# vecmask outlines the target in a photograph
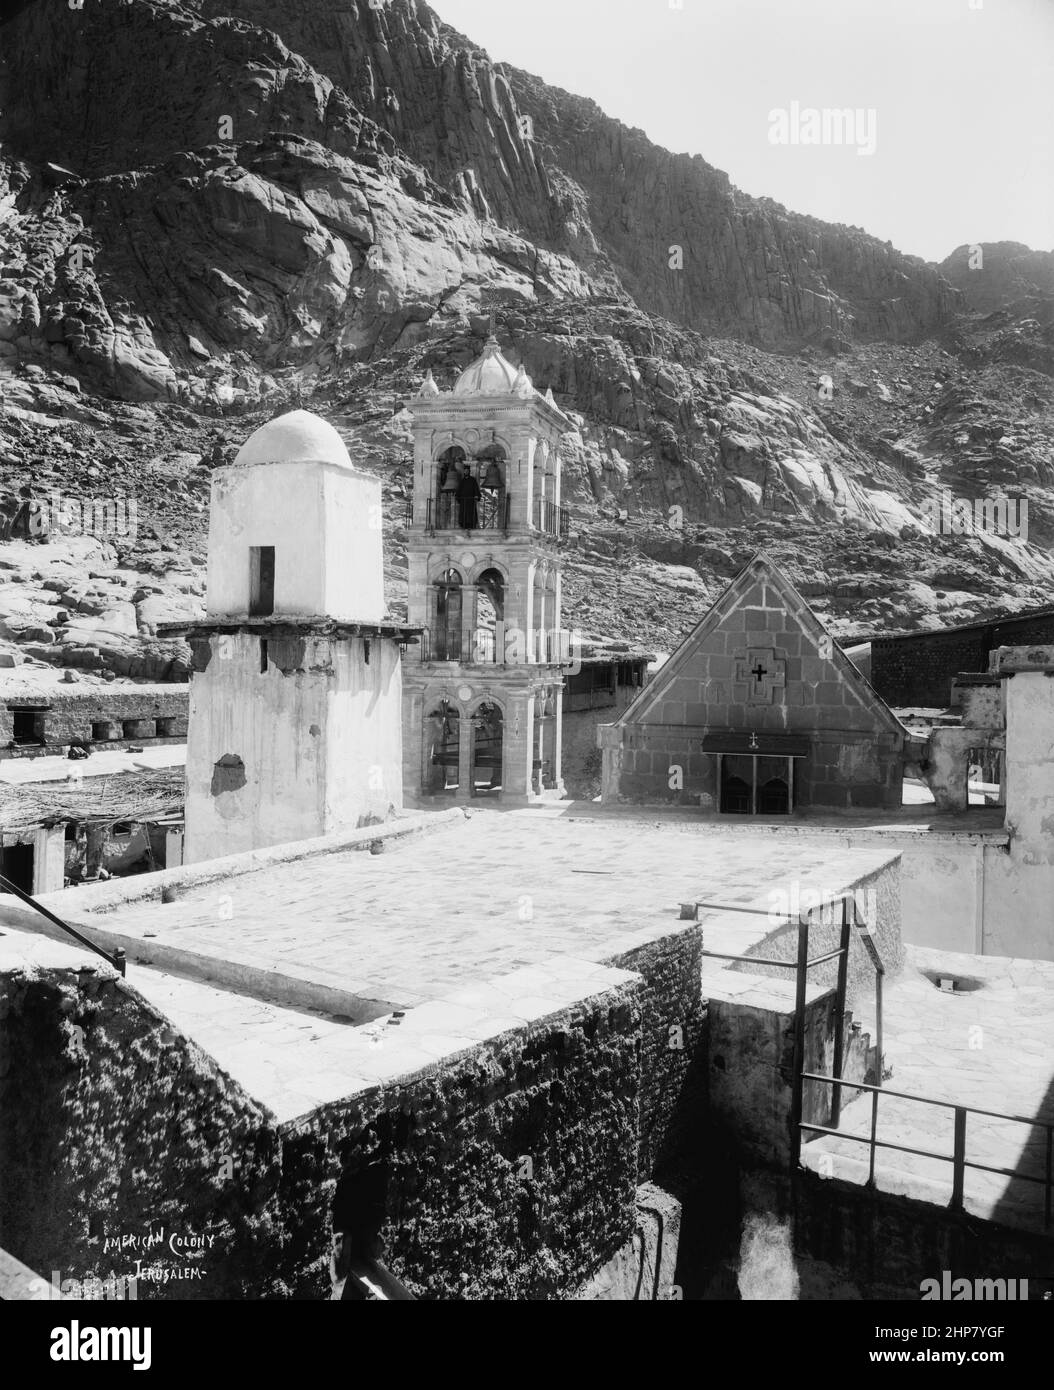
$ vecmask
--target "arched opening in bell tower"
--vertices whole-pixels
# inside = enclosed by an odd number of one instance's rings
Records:
[[[503,575],[493,566],[479,574],[476,583],[477,596],[474,647],[474,660],[490,664],[504,660],[505,583]]]
[[[495,442],[480,450],[476,457],[479,474],[480,497],[479,502],[479,525],[481,529],[508,529],[507,460],[505,450]]]
[[[462,646],[464,591],[461,575],[454,569],[448,569],[441,575],[436,587],[435,621],[432,632],[432,659],[439,661],[462,661]]]
[[[460,446],[450,446],[437,458],[436,479],[437,492],[434,502],[435,519],[433,524],[440,529],[458,529],[460,512],[459,492],[468,467],[466,452]]]
[[[423,788],[425,794],[435,796],[456,795],[460,782],[460,711],[445,698],[432,708],[425,721]]]
[[[503,711],[494,701],[483,701],[472,714],[472,744],[471,755],[472,777],[472,793],[473,797],[497,796],[501,795],[503,780]]]
[[[557,784],[556,763],[556,691],[552,688],[547,688],[535,697],[535,708],[532,761],[532,787],[538,793],[555,788]]]

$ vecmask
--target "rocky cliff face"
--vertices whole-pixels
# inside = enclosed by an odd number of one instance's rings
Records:
[[[377,10],[359,0],[338,7],[273,0],[198,0],[179,5],[101,0],[83,9],[29,5],[5,26],[0,128],[4,147],[5,259],[10,269],[2,309],[25,345],[60,346],[123,395],[229,402],[258,396],[268,368],[371,353],[469,305],[598,295],[631,298],[642,308],[706,332],[728,332],[766,346],[922,336],[945,323],[957,296],[935,270],[854,229],[832,227],[741,194],[701,159],[670,155],[585,102],[515,70],[500,70],[416,0],[394,0]]]
[[[831,226],[741,193],[703,159],[669,154],[583,100],[491,59],[416,0],[185,0],[86,0],[85,6],[20,4],[0,27],[0,487],[39,486],[86,498],[119,488],[139,498],[139,535],[85,551],[52,530],[47,563],[10,550],[0,636],[34,661],[157,679],[181,671],[181,655],[153,641],[155,620],[199,606],[208,468],[263,418],[302,402],[342,428],[357,462],[382,476],[390,506],[389,591],[404,582],[399,528],[409,475],[406,401],[426,367],[448,377],[474,357],[492,321],[510,355],[553,391],[579,427],[567,442],[567,492],[579,538],[568,563],[569,618],[601,637],[631,634],[667,648],[743,561],[763,544],[780,557],[837,629],[896,625],[1048,600],[1053,588],[1051,256],[1010,245],[987,247],[983,280],[964,268],[963,247],[938,269],[851,228]],[[945,486],[973,496],[1015,487],[1031,501],[1031,545],[922,534],[921,507]]]

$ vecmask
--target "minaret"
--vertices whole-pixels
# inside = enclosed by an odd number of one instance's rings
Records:
[[[232,465],[213,471],[208,548],[207,617],[201,624],[168,626],[188,639],[194,653],[188,737],[185,863],[195,862],[382,821],[402,807],[401,650],[415,633],[385,620],[380,484],[353,468],[342,440],[330,425],[306,411],[295,411],[270,422],[250,436]]]
[[[535,390],[523,367],[511,366],[491,336],[480,358],[463,372],[451,392],[441,391],[429,372],[410,405],[414,437],[414,496],[408,530],[409,623],[425,630],[421,645],[404,669],[404,789],[419,806],[489,797],[511,805],[561,797],[561,669],[570,659],[570,639],[561,629],[561,546],[568,534],[568,518],[561,505],[560,440],[574,426],[551,397]]]

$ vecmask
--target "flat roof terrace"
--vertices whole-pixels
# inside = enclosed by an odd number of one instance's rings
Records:
[[[556,807],[508,812],[484,810],[445,818],[432,835],[385,839],[383,854],[344,850],[268,864],[268,850],[254,856],[260,866],[233,876],[208,876],[208,864],[150,878],[179,885],[177,901],[123,901],[121,891],[51,894],[47,904],[108,948],[124,947],[133,984],[135,961],[294,1007],[319,1008],[357,1023],[434,1000],[477,980],[539,964],[557,954],[605,960],[677,930],[681,903],[697,899],[766,909],[795,883],[835,895],[895,860],[895,846],[848,849],[817,838],[753,836],[639,817],[631,821],[579,819]],[[764,914],[712,922],[712,949],[745,951],[772,930]],[[150,880],[128,881],[140,892]]]

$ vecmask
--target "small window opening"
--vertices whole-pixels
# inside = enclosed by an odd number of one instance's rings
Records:
[[[271,616],[274,612],[275,554],[275,547],[271,546],[250,547],[250,597],[249,612],[250,616]]]
[[[38,709],[16,709],[12,711],[13,717],[13,742],[17,745],[27,746],[44,744],[45,740],[46,713]]]
[[[261,639],[260,644],[260,674],[267,674],[269,661],[268,646],[268,639]]]

